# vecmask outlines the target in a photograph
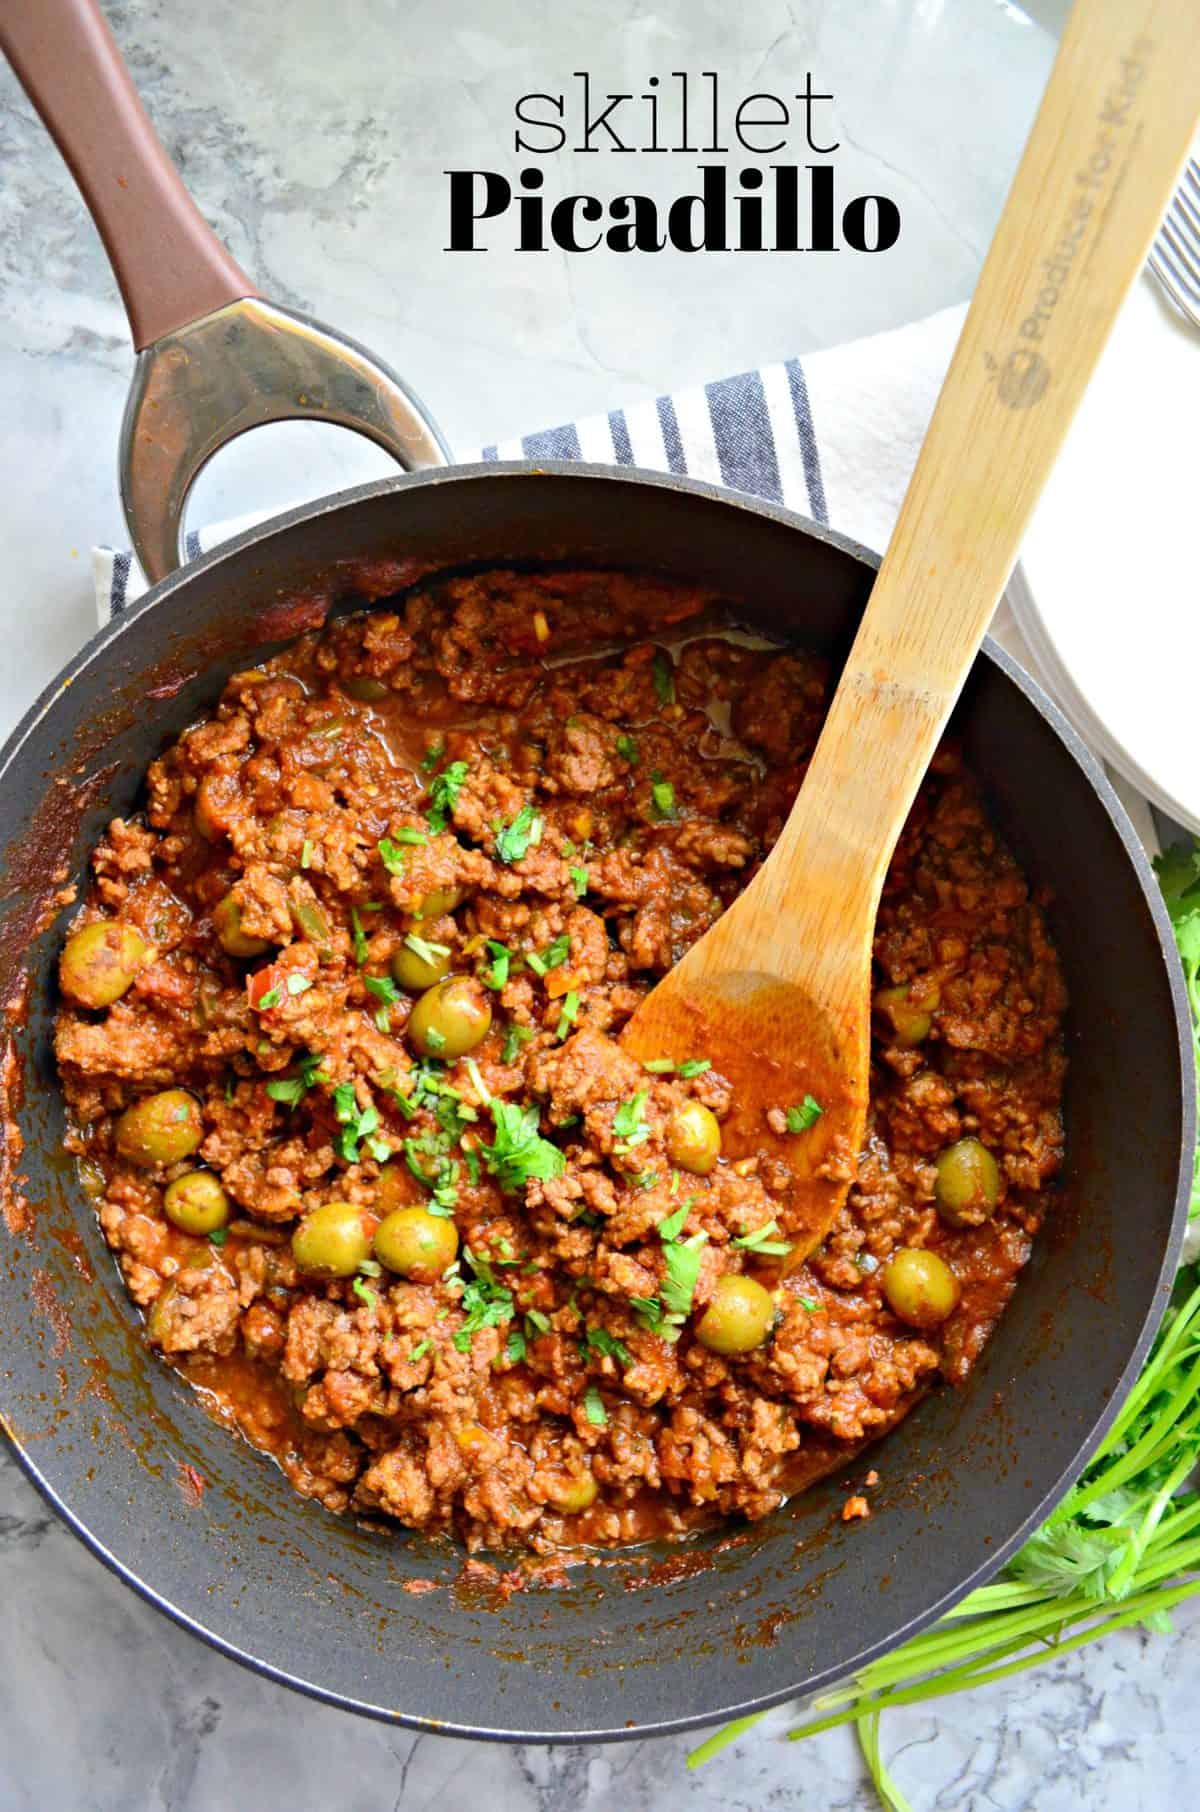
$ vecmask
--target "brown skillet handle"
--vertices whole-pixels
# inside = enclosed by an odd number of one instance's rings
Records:
[[[96,222],[121,289],[138,358],[121,432],[119,463],[122,502],[133,545],[147,578],[157,582],[179,564],[186,499],[201,468],[232,438],[267,423],[300,419],[347,428],[376,442],[407,471],[446,465],[451,455],[437,425],[408,386],[384,362],[337,330],[264,300],[202,219],[156,134],[95,0],[0,0],[0,44],[61,151]]]
[[[222,245],[196,207],[157,136],[95,0],[0,0],[0,45],[62,153],[100,233],[123,298],[136,350],[231,302],[258,294],[253,284]]]

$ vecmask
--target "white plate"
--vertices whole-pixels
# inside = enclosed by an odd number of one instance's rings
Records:
[[[1147,275],[1131,292],[1030,528],[1007,596],[1038,674],[1078,728],[1106,760],[1175,820],[1200,833],[1200,548],[1195,530],[1200,500],[1200,336],[1178,318]]]

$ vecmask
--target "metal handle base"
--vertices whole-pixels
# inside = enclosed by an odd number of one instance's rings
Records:
[[[236,437],[265,423],[297,419],[319,421],[355,430],[388,451],[405,471],[448,464],[450,452],[436,425],[407,386],[372,354],[335,330],[275,304],[251,296],[224,306],[162,337],[139,354],[121,430],[119,457],[121,499],[134,550],[149,581],[156,582],[182,563],[181,543],[186,500],[198,474],[216,452]]]

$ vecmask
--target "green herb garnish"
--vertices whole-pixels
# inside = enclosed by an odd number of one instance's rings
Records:
[[[606,1426],[608,1418],[604,1403],[597,1388],[592,1384],[585,1392],[583,1401],[584,1411],[587,1420],[591,1425],[599,1427]]]
[[[678,1072],[682,1079],[692,1079],[711,1070],[712,1066],[711,1060],[705,1059],[689,1059],[680,1064]]]
[[[521,1045],[535,1036],[533,1029],[514,1023],[507,1030],[501,1052],[502,1063],[510,1064],[514,1061]]]
[[[582,866],[571,866],[568,872],[577,899],[582,899],[588,890],[589,876],[587,868]]]
[[[262,993],[257,1002],[257,1010],[261,1011],[272,1009],[279,1006],[282,998],[281,991],[277,986]]]
[[[429,746],[424,757],[419,765],[420,771],[425,773],[432,772],[442,759],[445,753],[445,741],[440,739]]]
[[[656,650],[652,664],[652,674],[655,693],[661,703],[666,704],[673,702],[675,695],[675,690],[673,666],[670,657],[662,650]]]
[[[527,1348],[524,1334],[516,1328],[511,1328],[508,1333],[505,1348],[505,1357],[509,1363],[519,1363],[525,1361]]]
[[[306,1092],[320,1081],[327,1081],[328,1077],[320,1069],[322,1058],[320,1054],[309,1053],[301,1061],[296,1076],[273,1079],[264,1086],[268,1097],[293,1109]]]
[[[354,954],[356,965],[361,968],[367,962],[369,953],[367,940],[357,910],[352,907],[351,916]]]
[[[556,1028],[556,1036],[559,1041],[563,1040],[576,1020],[581,1002],[580,993],[571,989],[563,998],[561,1013]]]
[[[786,1111],[787,1131],[792,1134],[798,1134],[812,1127],[822,1115],[824,1110],[811,1094],[806,1094],[802,1103],[788,1107]]]
[[[371,1311],[377,1307],[377,1298],[375,1292],[370,1289],[361,1276],[355,1276],[352,1283],[352,1291]]]
[[[677,811],[673,784],[667,781],[657,781],[652,784],[651,791],[652,809],[654,817],[661,821],[673,820],[677,815]]]
[[[305,839],[303,843],[300,861],[300,865],[301,869],[308,869],[311,864],[314,846],[311,840]]]
[[[403,871],[406,861],[406,852],[395,842],[388,838],[382,838],[376,847],[382,863],[389,874],[398,875]]]
[[[615,1358],[622,1366],[627,1367],[632,1364],[632,1357],[626,1345],[604,1328],[586,1328],[584,1338],[584,1357],[588,1349],[598,1352],[602,1355]]]
[[[437,835],[444,831],[455,806],[469,771],[467,762],[461,760],[451,764],[431,781],[428,790],[429,803],[426,809],[426,817],[431,830]]]
[[[486,947],[492,958],[491,967],[483,972],[481,978],[485,986],[497,992],[502,991],[508,982],[513,954],[504,943],[488,938]]]
[[[636,1093],[630,1100],[621,1102],[614,1113],[613,1122],[613,1131],[619,1143],[613,1149],[627,1150],[649,1138],[650,1132],[644,1121],[644,1111],[649,1091],[643,1090]]]
[[[510,866],[523,859],[529,849],[540,841],[544,822],[531,803],[527,803],[518,813],[512,823],[496,832],[495,852],[497,859]]]
[[[409,932],[404,939],[404,945],[429,967],[435,967],[439,958],[450,955],[450,947],[439,942],[426,940],[414,932]]]
[[[634,737],[626,733],[621,733],[616,740],[616,749],[621,758],[631,765],[637,765],[639,761],[639,755],[638,746]]]
[[[409,1363],[415,1363],[428,1351],[431,1345],[431,1340],[427,1337],[417,1344],[410,1352],[408,1356]]]
[[[476,1276],[464,1284],[459,1305],[465,1316],[464,1324],[453,1336],[453,1343],[458,1351],[468,1352],[475,1333],[486,1327],[506,1325],[514,1316],[514,1302],[511,1292],[497,1281],[487,1259],[466,1247],[463,1254]]]
[[[766,1256],[786,1256],[792,1249],[789,1242],[772,1238],[778,1231],[778,1222],[772,1219],[760,1227],[741,1237],[734,1238],[731,1242],[732,1246]]]
[[[562,1152],[539,1133],[539,1109],[533,1105],[526,1108],[491,1097],[488,1102],[495,1126],[495,1137],[492,1145],[482,1145],[480,1149],[488,1172],[495,1177],[503,1191],[514,1192],[533,1179],[549,1181],[563,1174],[566,1162]]]
[[[220,1247],[224,1246],[228,1238],[228,1228],[218,1228],[210,1232],[208,1236],[210,1243],[216,1247]]]

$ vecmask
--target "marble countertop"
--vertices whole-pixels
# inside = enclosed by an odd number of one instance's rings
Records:
[[[149,105],[201,206],[267,293],[332,321],[377,349],[418,387],[455,445],[476,445],[917,318],[968,293],[1046,71],[1065,0],[1035,0],[1036,24],[1005,0],[761,0],[733,10],[722,0],[583,0],[568,9],[540,0],[292,0],[213,0],[201,10],[170,0],[108,0],[107,11]],[[257,1805],[369,1812],[487,1804],[498,1812],[634,1812],[663,1807],[864,1809],[875,1805],[850,1736],[839,1731],[798,1749],[779,1740],[795,1716],[781,1710],[695,1777],[684,1773],[687,1738],[588,1748],[489,1748],[382,1727],[306,1701],[237,1667],[152,1611],[108,1574],[47,1511],[6,1452],[0,1452],[0,1650],[8,1661],[0,1709],[0,1802],[7,1812],[224,1812],[251,1788]],[[702,278],[684,254],[643,259],[444,255],[445,168],[510,166],[511,105],[518,93],[562,84],[581,67],[610,89],[680,67],[717,69],[736,92],[791,91],[809,69],[833,92],[846,183],[894,195],[905,215],[901,244],[883,260],[707,256]],[[0,724],[5,730],[94,624],[86,554],[93,543],[122,538],[113,455],[131,358],[112,279],[72,187],[13,80],[0,70],[0,399],[0,527],[7,579],[0,616],[9,656],[0,669]],[[1005,1685],[892,1717],[884,1745],[915,1812],[1066,1812],[1086,1798],[1092,1812],[1151,1812],[1185,1796],[1194,1771],[1188,1751],[1200,1617],[1180,1615],[1173,1637],[1123,1636]],[[275,430],[234,447],[201,482],[194,518],[215,520],[381,475],[387,462],[364,444],[312,430]],[[638,187],[659,181],[639,158]]]

